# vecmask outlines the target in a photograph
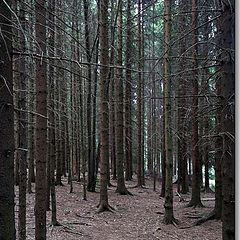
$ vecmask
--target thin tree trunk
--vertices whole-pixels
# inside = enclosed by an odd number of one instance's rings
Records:
[[[173,165],[172,142],[171,119],[171,99],[169,98],[171,95],[171,83],[170,72],[171,74],[170,65],[170,53],[171,49],[170,45],[171,37],[171,0],[164,0],[164,8],[165,12],[164,16],[164,35],[165,33],[164,41],[165,45],[164,50],[165,54],[164,55],[164,98],[165,100],[164,105],[165,125],[164,132],[165,136],[166,166],[166,179],[165,200],[164,204],[165,212],[163,222],[166,224],[177,223],[177,221],[174,217],[173,210],[173,187],[172,183]]]
[[[122,69],[117,69],[116,75],[115,86],[115,94],[116,104],[115,113],[116,119],[115,126],[116,151],[117,173],[117,187],[116,192],[117,192],[122,195],[129,194],[131,193],[126,189],[125,183],[123,163],[125,158],[124,153],[124,126],[123,99],[124,101],[123,94],[123,76]],[[122,66],[122,50],[123,46],[122,41],[122,1],[120,0],[120,4],[119,8],[117,24],[118,33],[117,40],[117,64],[118,66]]]
[[[0,36],[0,60],[1,64],[0,71],[1,81],[3,84],[5,80],[7,82],[2,85],[0,97],[1,106],[0,119],[0,124],[1,128],[0,135],[0,207],[1,218],[0,216],[0,239],[11,240],[15,240],[16,238],[15,234],[14,203],[14,148],[15,150],[14,141],[14,122],[13,99],[13,80],[12,57],[12,45],[11,12],[9,6],[11,6],[11,1],[7,0],[5,2],[1,1],[0,4],[0,25],[2,34]]]
[[[27,136],[26,131],[27,127],[26,120],[26,112],[19,112],[18,118],[18,125],[19,123],[18,132],[18,145],[19,153],[18,151],[19,163],[19,207],[18,222],[18,226],[19,240],[26,240],[26,195],[27,185],[26,187],[27,181]],[[19,89],[20,91],[18,97],[18,108],[25,110],[26,108],[26,84],[27,80],[26,77],[26,73],[25,56],[19,61],[20,79]],[[22,25],[23,30],[25,30],[25,20],[24,1],[19,4],[19,19]],[[19,31],[20,43],[19,48],[20,46],[20,51],[24,51],[25,45],[25,39],[22,31]]]
[[[125,176],[126,180],[131,180],[132,178],[131,168],[132,164],[132,151],[131,140],[132,142],[131,135],[132,128],[131,113],[131,89],[132,75],[131,71],[132,63],[131,57],[132,59],[132,44],[131,42],[132,38],[131,25],[132,27],[131,16],[131,6],[132,8],[131,0],[127,0],[127,14],[126,29],[127,27],[126,33],[127,31],[126,40],[126,75],[125,96],[126,101],[125,108],[125,140],[126,162],[126,174]]]
[[[54,61],[50,61],[49,64],[49,84],[50,94],[49,103],[50,107],[49,114],[49,157],[50,179],[50,186],[51,208],[51,226],[55,226],[59,225],[57,218],[56,194],[55,185],[55,168],[56,163],[55,132],[55,110],[56,112],[55,105],[55,77],[54,79],[56,68],[52,65],[54,65]],[[55,32],[55,16],[54,18],[55,10],[55,0],[50,0],[49,9],[49,35],[50,33],[49,46],[50,50],[49,52],[50,56],[54,56],[55,50],[55,41],[56,37]]]
[[[97,97],[98,79],[98,67],[96,66],[94,70],[94,85],[93,104],[93,122],[92,131],[93,135],[92,142],[92,160],[93,158],[96,164],[95,166],[94,187],[95,189],[96,187],[96,182],[98,170],[97,158],[96,154],[97,152],[96,145],[97,133],[96,128],[97,116],[96,118],[97,112]],[[95,63],[98,63],[99,42],[99,36],[96,43],[96,54]],[[98,15],[98,25],[99,23],[99,13]],[[98,32],[97,34],[99,35],[99,30],[99,26],[98,28]]]
[[[165,117],[166,117],[164,113],[162,119],[163,123],[162,124],[162,141],[161,146],[162,150],[161,161],[162,179],[161,192],[160,196],[163,197],[165,197],[166,181],[166,149],[165,132]],[[165,98],[163,98],[163,106],[165,106]]]
[[[39,59],[36,62],[36,90],[37,94],[36,99],[36,112],[40,114],[44,117],[38,116],[36,118],[36,180],[35,211],[35,240],[41,240],[46,239],[46,169],[47,147],[47,89],[46,62]],[[46,2],[43,0],[38,0],[35,5],[36,11],[36,40],[39,44],[39,48],[37,50],[39,55],[46,54]]]
[[[115,104],[116,104],[114,99],[115,95],[115,69],[111,68],[108,75],[109,87],[111,90],[109,94],[109,99],[111,100],[110,107],[110,116],[109,114],[110,122],[110,134],[111,160],[111,165],[112,169],[111,170],[113,177],[114,181],[115,180],[117,179],[117,173],[116,152],[116,127],[115,120],[116,122],[115,113]],[[116,53],[115,44],[115,31],[117,24],[117,18],[119,10],[119,4],[121,0],[119,0],[116,5],[115,1],[111,1],[111,8],[113,9],[111,12],[111,18],[110,16],[111,22],[111,42],[110,47],[111,45],[110,54],[110,59],[109,64],[114,66],[115,62],[115,51]],[[110,175],[109,173],[108,180],[108,185],[111,186],[110,179]],[[114,8],[114,3],[116,6],[116,10]]]
[[[87,190],[91,192],[95,192],[95,159],[93,159],[92,150],[93,152],[92,145],[92,118],[91,120],[92,115],[91,98],[92,100],[91,94],[92,96],[92,79],[91,66],[89,63],[87,70],[88,91],[87,98],[87,129],[88,135],[87,133],[88,139],[88,183]],[[85,0],[83,1],[84,7],[84,18],[85,24],[84,22],[85,30],[85,35],[86,55],[87,60],[90,64],[91,61],[90,48],[90,42],[89,21],[89,1]]]
[[[197,32],[196,28],[197,24],[197,11],[196,13],[197,5],[197,0],[192,0],[192,29],[194,29],[192,33],[192,40],[193,50],[192,55],[193,61],[192,59],[193,70],[194,68],[192,77],[193,81],[192,86],[192,93],[193,97],[192,124],[192,153],[193,171],[192,192],[191,199],[188,205],[188,206],[201,207],[203,206],[201,202],[200,193],[200,170],[201,172],[200,159],[198,141],[198,130],[199,132],[198,125],[198,97],[196,97],[198,94],[198,81],[197,62],[196,57],[197,59]]]
[[[137,184],[138,188],[143,186],[143,181],[142,183],[143,178],[142,173],[143,169],[142,162],[143,164],[142,157],[143,159],[142,144],[142,137],[143,139],[142,132],[142,81],[143,77],[142,70],[142,42],[142,16],[141,12],[142,6],[142,1],[138,0],[138,7],[137,5],[138,11],[138,75],[137,96],[137,180],[138,180]]]
[[[31,59],[30,61],[29,59],[28,63],[30,66],[29,72],[30,76],[29,78],[28,87],[31,91],[29,91],[28,100],[28,109],[30,113],[28,115],[28,123],[29,121],[28,130],[28,180],[28,184],[27,182],[28,188],[28,193],[32,193],[32,185],[33,184],[30,184],[35,182],[35,166],[34,168],[35,160],[35,126],[36,116],[33,114],[31,112],[35,112],[35,102],[36,100],[35,95],[36,97],[35,90],[35,81],[32,79],[35,79],[35,66],[32,64],[30,64]],[[31,15],[30,22],[29,32],[33,32],[34,28],[33,21],[34,23],[34,17],[32,16]],[[30,49],[33,50],[33,43],[31,40],[30,45]]]

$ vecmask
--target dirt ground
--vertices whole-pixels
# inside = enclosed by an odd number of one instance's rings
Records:
[[[99,187],[96,193],[91,193],[87,192],[87,201],[82,200],[82,184],[74,182],[73,186],[74,192],[69,194],[69,186],[64,178],[64,186],[57,186],[57,216],[61,226],[54,227],[50,226],[51,211],[47,213],[47,239],[52,240],[74,240],[78,239],[91,240],[151,240],[159,239],[166,240],[176,239],[187,240],[218,240],[222,239],[221,234],[222,225],[220,221],[211,220],[199,226],[193,226],[194,221],[198,220],[198,217],[211,211],[214,206],[214,193],[202,193],[204,208],[186,208],[187,201],[190,200],[191,194],[183,195],[184,201],[179,202],[179,198],[175,193],[174,187],[174,217],[180,221],[180,225],[164,225],[162,221],[164,214],[164,199],[159,197],[160,193],[160,184],[158,183],[156,192],[153,191],[153,184],[151,180],[146,180],[146,188],[142,189],[137,188],[133,188],[136,184],[136,180],[125,183],[133,196],[121,196],[115,192],[115,187],[109,187],[109,204],[116,209],[113,213],[110,212],[96,213],[96,207],[99,201]],[[27,239],[34,239],[34,194],[27,194]],[[17,187],[16,190],[16,222],[17,224],[18,201]],[[110,181],[115,185],[116,181]]]

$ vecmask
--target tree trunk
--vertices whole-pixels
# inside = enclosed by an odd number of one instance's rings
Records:
[[[200,173],[201,169],[200,164],[200,159],[198,141],[198,95],[198,79],[197,62],[196,57],[197,59],[197,29],[196,31],[197,23],[197,14],[196,10],[197,8],[197,0],[192,0],[192,29],[194,29],[192,33],[192,44],[193,48],[192,57],[193,74],[192,77],[193,81],[192,86],[193,104],[192,117],[192,154],[193,172],[192,191],[191,200],[188,205],[190,208],[190,206],[197,207],[201,207],[203,206],[201,202],[200,195]]]
[[[0,211],[1,215],[0,220],[0,239],[9,240],[15,240],[16,238],[15,234],[14,203],[14,148],[15,150],[14,141],[14,126],[13,91],[13,80],[12,57],[12,40],[11,17],[11,12],[9,6],[11,6],[11,1],[8,0],[4,2],[0,1],[0,25],[2,33],[0,37],[0,67],[1,89],[0,100],[1,104],[0,121],[1,130],[0,133],[0,204]]]
[[[189,190],[187,178],[187,141],[186,136],[188,129],[187,131],[186,120],[186,103],[187,103],[184,97],[180,98],[179,97],[178,100],[178,134],[179,136],[177,144],[178,144],[178,191],[182,193],[182,194],[186,194]],[[186,76],[185,74],[181,74],[178,78],[179,79],[178,90],[178,95],[181,96],[185,96],[186,94],[186,87],[187,83]],[[186,17],[183,13],[179,17],[179,26],[180,31],[184,31],[186,27]],[[179,42],[179,55],[184,54],[184,53],[186,49],[186,40],[185,38],[180,41]],[[184,70],[186,63],[186,62],[185,58],[181,58],[179,61],[179,70],[182,71]],[[179,6],[179,11],[182,12],[186,11],[186,2],[183,0],[181,0]]]
[[[172,183],[173,165],[172,142],[171,119],[171,98],[170,100],[171,92],[171,81],[170,72],[171,74],[170,65],[170,53],[171,49],[170,45],[171,35],[171,0],[165,0],[164,3],[164,35],[165,33],[164,42],[164,82],[164,100],[165,100],[164,104],[165,126],[164,130],[165,138],[166,165],[166,179],[165,200],[164,205],[165,211],[163,223],[167,224],[176,223],[176,219],[174,218],[173,209],[173,187]]]
[[[96,164],[95,165],[95,175],[94,184],[94,188],[96,188],[96,182],[98,170],[97,155],[96,156],[97,151],[96,147],[97,133],[96,128],[97,116],[96,118],[97,112],[97,100],[98,76],[98,67],[96,64],[94,71],[94,85],[93,104],[93,125],[92,130],[93,134],[92,143],[92,157],[94,160]],[[97,65],[99,56],[98,57],[99,47],[99,36],[98,38],[96,44],[96,53],[95,62]],[[99,12],[98,14],[98,25],[99,23]],[[98,28],[98,32],[97,34],[99,35],[99,26]]]
[[[131,86],[132,78],[131,74],[132,60],[131,61],[132,55],[132,33],[131,28],[132,24],[131,19],[131,0],[127,0],[127,18],[126,25],[127,23],[126,29],[127,27],[126,34],[126,75],[125,96],[126,101],[125,106],[125,139],[126,169],[125,168],[126,173],[125,178],[127,181],[132,179],[132,174],[131,170],[132,162],[132,147],[131,140],[132,142],[131,135],[132,128],[131,113]]]
[[[18,122],[19,126],[18,127],[18,141],[19,173],[19,207],[18,224],[19,240],[26,240],[26,206],[27,174],[27,135],[26,131],[27,127],[26,120],[26,112],[19,112],[18,117],[19,117]],[[27,77],[26,72],[25,57],[22,57],[19,63],[20,77],[19,91],[20,90],[18,97],[18,108],[26,111],[26,89]],[[24,2],[19,2],[19,19],[22,25],[23,30],[26,30],[25,24],[25,19]],[[19,32],[20,41],[19,50],[24,53],[25,47],[25,38],[21,30]]]
[[[58,226],[57,215],[56,200],[55,181],[56,153],[55,142],[55,110],[56,112],[55,105],[55,80],[54,76],[56,70],[54,66],[54,60],[50,60],[49,63],[49,88],[50,92],[49,103],[50,109],[48,114],[49,118],[49,150],[50,184],[51,209],[51,225],[53,226]],[[49,35],[50,33],[49,46],[50,50],[49,52],[50,56],[54,56],[55,50],[55,37],[56,39],[55,30],[55,16],[54,18],[55,10],[55,0],[50,0],[49,9]]]
[[[92,118],[91,120],[92,112],[91,101],[92,89],[91,91],[92,85],[92,79],[91,66],[89,63],[87,71],[88,90],[87,99],[87,127],[88,135],[87,133],[88,139],[88,183],[87,190],[91,192],[95,192],[95,159],[93,159],[92,150],[93,152],[92,145]],[[83,2],[84,6],[85,34],[86,55],[87,60],[90,64],[91,61],[90,44],[89,21],[89,1],[85,0]]]
[[[138,75],[137,96],[137,181],[138,179],[137,186],[142,188],[143,184],[143,179],[142,172],[143,168],[142,163],[143,163],[142,158],[143,158],[142,145],[142,94],[142,78],[143,80],[142,71],[142,43],[142,16],[141,12],[142,6],[142,1],[138,0]]]
[[[36,59],[36,93],[37,91],[36,100],[36,112],[42,116],[37,115],[36,120],[36,180],[35,211],[35,240],[41,240],[46,239],[46,182],[46,169],[47,147],[47,89],[46,62],[40,59]],[[42,55],[46,55],[46,2],[43,0],[38,0],[35,5],[36,11],[36,40],[39,44],[39,48],[37,48],[38,54]]]
[[[108,174],[109,152],[109,116],[108,99],[109,101],[108,94],[108,81],[107,83],[109,67],[108,66],[109,62],[108,29],[108,0],[100,0],[100,34],[99,39],[100,37],[100,61],[101,65],[100,74],[100,83],[99,87],[100,93],[99,108],[100,120],[99,124],[100,134],[100,145],[101,143],[100,150],[100,199],[98,211],[99,212],[110,210],[110,207],[108,201],[108,194],[107,190],[108,182]]]
[[[165,130],[165,115],[163,111],[163,115],[162,120],[163,121],[162,126],[162,137],[161,146],[162,150],[161,155],[161,163],[162,179],[161,192],[160,196],[163,197],[165,197],[166,181],[166,151]],[[165,97],[163,97],[163,106],[165,106]]]
[[[115,94],[116,104],[115,113],[116,119],[115,123],[116,145],[116,152],[117,174],[117,187],[116,192],[122,195],[129,194],[128,190],[126,189],[124,175],[124,171],[123,164],[125,159],[124,152],[124,121],[123,116],[124,118],[123,107],[123,76],[122,69],[118,68],[116,73],[115,88]],[[122,43],[122,1],[120,1],[119,4],[119,8],[117,24],[118,33],[117,40],[117,66],[122,66],[122,52],[123,48]]]
[[[112,89],[111,90],[109,94],[109,99],[111,100],[110,105],[110,117],[109,115],[110,123],[110,134],[111,160],[111,169],[112,177],[115,181],[117,179],[117,175],[116,150],[116,139],[115,118],[115,104],[116,104],[114,100],[115,90],[115,69],[111,68],[109,71],[108,77],[109,85],[108,87]],[[117,18],[118,14],[119,4],[119,0],[116,5],[116,10],[114,7],[114,1],[111,1],[111,5],[110,8],[112,8],[110,19],[111,29],[111,42],[110,47],[111,45],[110,52],[110,60],[109,64],[114,66],[115,62],[115,54],[116,50],[115,45],[115,31],[117,23]],[[109,171],[108,181],[108,185],[111,186],[110,179],[110,173]]]
[[[222,33],[220,47],[222,51],[221,56],[221,65],[222,69],[220,78],[221,86],[221,103],[223,107],[223,120],[222,124],[223,150],[223,208],[222,217],[223,225],[222,232],[223,240],[230,240],[235,239],[235,144],[234,140],[235,130],[235,85],[234,50],[235,46],[234,37],[235,4],[233,0],[228,0],[230,1],[223,0],[221,5],[222,9],[221,26]]]
[[[62,68],[64,63],[60,62],[60,67],[58,71],[56,82],[56,95],[57,109],[58,113],[56,117],[56,180],[55,184],[58,185],[63,186],[62,182],[62,178],[63,172],[62,173],[63,165],[63,152],[65,148],[64,144],[63,143],[64,139],[65,125],[64,120],[65,122],[64,111],[64,96],[65,92],[64,83],[64,71]],[[59,28],[56,28],[56,52],[57,56],[63,57],[63,44],[62,44],[64,40],[63,35]],[[61,12],[60,9],[62,9],[62,0],[61,0],[57,2],[56,11],[58,21],[55,23],[62,27],[63,16],[61,16]]]
[[[219,107],[216,114],[216,133],[219,135],[216,140],[215,145],[215,152],[216,150],[215,157],[215,205],[214,210],[216,219],[221,219],[222,217],[222,208],[223,204],[222,187],[223,182],[222,181],[222,160],[223,150],[222,152],[223,144],[223,140],[221,136],[220,135],[221,131],[222,119],[222,108],[220,100],[220,98],[218,102],[219,106]],[[217,91],[217,95],[220,96],[221,92],[221,86],[220,81],[217,81],[216,85]]]

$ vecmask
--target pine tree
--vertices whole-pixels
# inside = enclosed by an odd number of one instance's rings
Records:
[[[41,60],[42,59],[37,59],[36,64],[36,94],[37,92],[36,101],[36,110],[38,114],[36,118],[36,180],[35,211],[35,240],[41,240],[46,239],[46,188],[47,184],[46,173],[47,147],[47,79],[46,70],[47,72],[46,62]],[[39,44],[38,51],[39,55],[46,54],[46,4],[45,0],[39,0],[35,3],[36,5],[36,40]]]
[[[14,129],[14,120],[13,97],[13,80],[12,57],[12,40],[11,17],[11,10],[10,12],[11,1],[8,0],[0,2],[0,26],[1,30],[0,41],[0,70],[1,88],[0,101],[1,105],[0,120],[0,124],[1,128],[0,133],[0,239],[11,240],[15,240],[16,236],[15,235],[14,202]]]

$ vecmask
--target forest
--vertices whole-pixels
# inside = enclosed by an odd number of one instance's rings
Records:
[[[235,0],[53,0],[0,0],[0,240],[90,239],[123,240],[128,239],[151,240],[163,239],[235,240]]]

